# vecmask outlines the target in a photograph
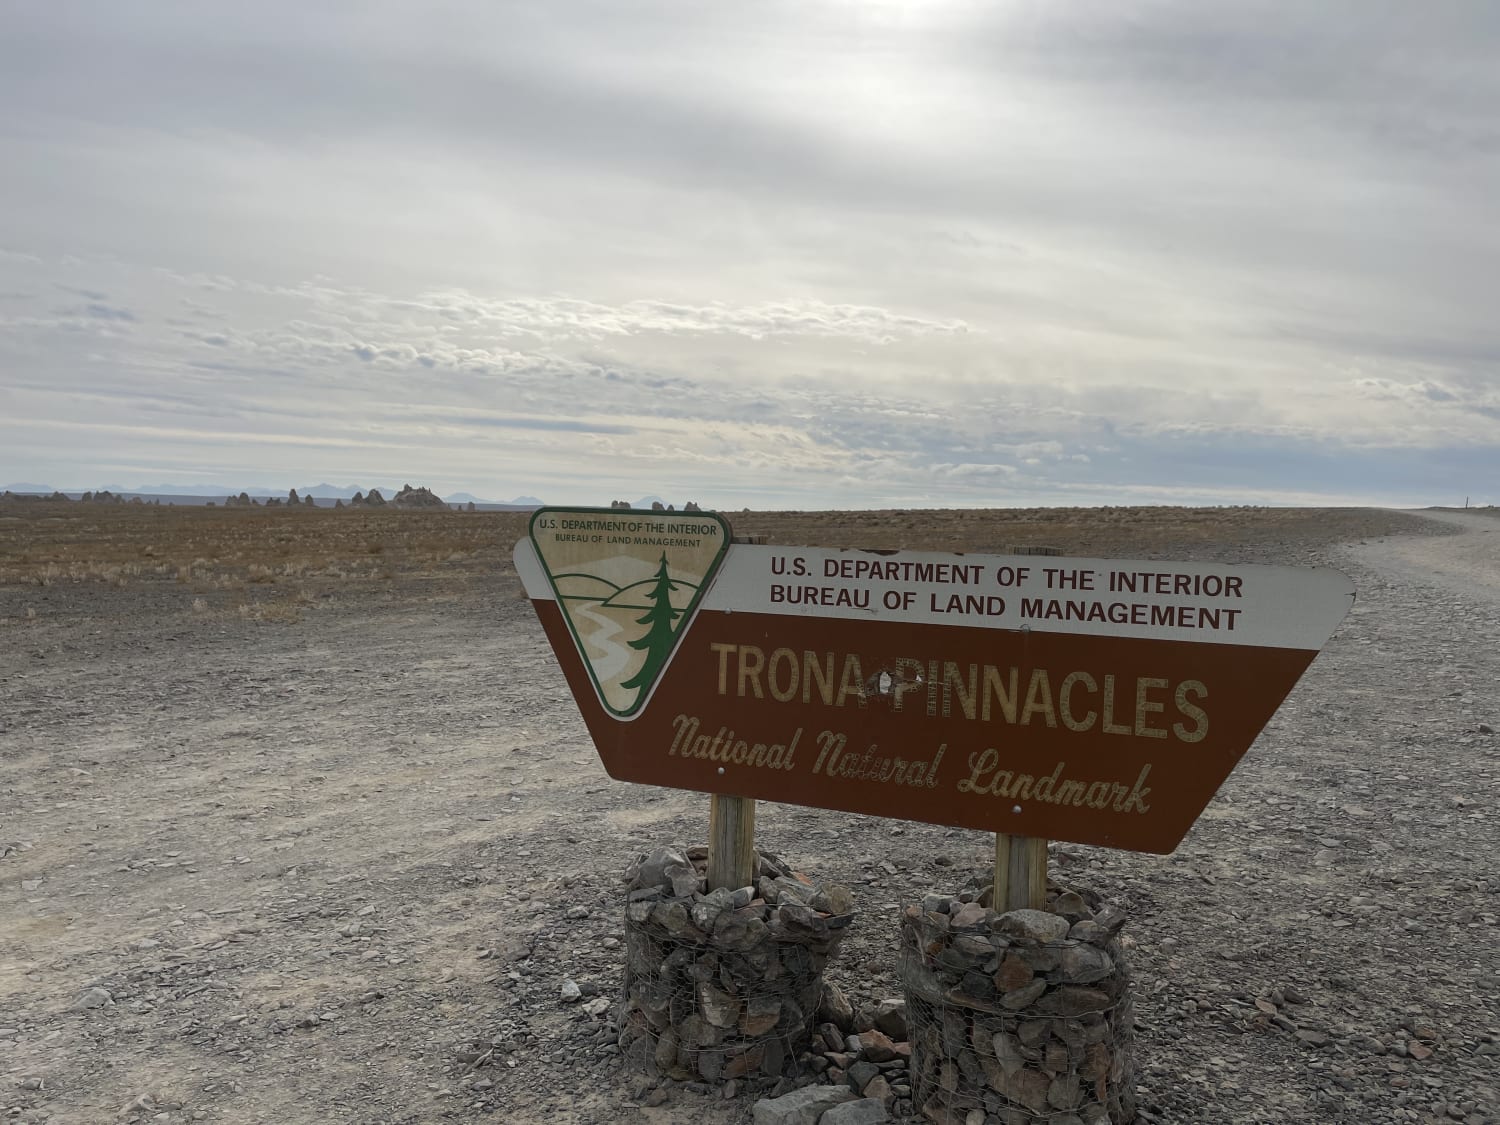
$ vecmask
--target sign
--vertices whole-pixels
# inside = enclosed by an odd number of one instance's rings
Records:
[[[630,718],[641,709],[691,620],[728,547],[731,532],[722,518],[713,513],[670,513],[539,509],[531,519],[531,541],[554,602],[576,646],[600,704],[616,718]],[[538,600],[528,584],[528,595]]]
[[[1348,577],[1328,569],[1028,556],[993,556],[731,545],[724,521],[708,513],[541,509],[514,554],[517,567],[608,773],[616,779],[1163,854],[1175,848],[1343,617],[1355,595]]]

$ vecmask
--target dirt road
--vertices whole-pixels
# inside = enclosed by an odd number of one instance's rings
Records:
[[[751,1096],[726,1101],[677,1084],[656,1107],[619,1063],[595,995],[612,996],[620,981],[620,872],[635,854],[658,843],[706,839],[705,797],[610,782],[599,765],[498,542],[489,563],[460,581],[307,584],[297,610],[281,617],[236,613],[218,592],[177,582],[0,584],[0,1112],[16,1122],[482,1122],[725,1124],[749,1121]],[[1359,604],[1178,852],[1166,858],[1054,845],[1057,878],[1096,889],[1132,913],[1144,1120],[1179,1123],[1500,1121],[1500,838],[1494,810],[1500,777],[1500,687],[1500,518],[1439,512],[1441,534],[1389,534],[1412,523],[1374,513],[1344,530],[1365,540],[1342,546],[1274,535],[1220,545],[1210,538],[1145,541],[1124,517],[1105,542],[1112,553],[1338,565],[1356,580]],[[855,888],[860,917],[830,976],[858,999],[893,996],[897,907],[986,864],[989,835],[767,804],[760,838],[807,870]],[[560,1000],[563,979],[580,984],[584,1002]],[[794,519],[772,532],[797,543]]]

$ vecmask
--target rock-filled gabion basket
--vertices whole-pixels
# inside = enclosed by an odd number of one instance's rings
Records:
[[[1050,889],[1046,909],[998,913],[986,907],[987,893],[973,901],[933,894],[903,911],[899,973],[905,991],[912,1049],[912,1086],[915,1105],[937,1122],[965,1122],[978,1109],[988,1125],[1127,1125],[1135,1120],[1132,1001],[1128,968],[1119,934],[1126,916],[1091,893]]]
[[[811,1044],[824,985],[824,969],[852,922],[852,896],[844,887],[817,884],[769,853],[759,853],[754,886],[708,891],[704,883],[707,849],[660,848],[641,858],[629,874],[625,922],[626,963],[619,1021],[619,1044],[627,1060],[648,1074],[716,1083],[743,1078],[776,1078],[793,1072]]]

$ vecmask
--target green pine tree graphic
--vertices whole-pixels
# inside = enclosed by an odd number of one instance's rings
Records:
[[[680,587],[669,578],[666,556],[663,552],[655,578],[655,585],[648,597],[652,607],[635,623],[648,626],[647,632],[638,639],[628,642],[632,648],[646,651],[645,663],[634,677],[620,684],[623,689],[637,688],[643,691],[648,689],[666,658],[673,644],[676,620],[682,612],[671,605],[670,593]]]

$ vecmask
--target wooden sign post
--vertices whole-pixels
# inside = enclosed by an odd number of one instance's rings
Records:
[[[706,880],[709,891],[723,888],[733,890],[754,884],[756,867],[755,830],[756,807],[753,799],[714,793],[710,800],[710,833]],[[732,543],[764,544],[767,538],[763,533],[732,537]]]
[[[723,888],[732,890],[754,885],[756,865],[755,836],[756,801],[749,798],[716,794],[710,796],[710,832],[706,887],[710,890]]]
[[[1039,910],[1045,908],[1048,864],[1047,839],[996,832],[993,889],[993,910],[1004,911],[1026,908]],[[1038,556],[1057,557],[1062,555],[1061,549],[1045,546],[1013,546],[1009,553],[1015,556]]]
[[[1048,839],[1167,854],[1175,848],[1344,616],[1355,594],[1348,577],[1328,569],[1045,556],[856,551],[731,542],[728,524],[713,513],[541,508],[514,561],[606,769],[616,779],[711,793],[714,884],[743,887],[754,858],[754,800],[768,800],[997,832],[996,902],[1042,902]]]
[[[1047,878],[1047,839],[996,833],[993,909],[1002,912],[1021,908],[1040,909],[1045,907]]]

